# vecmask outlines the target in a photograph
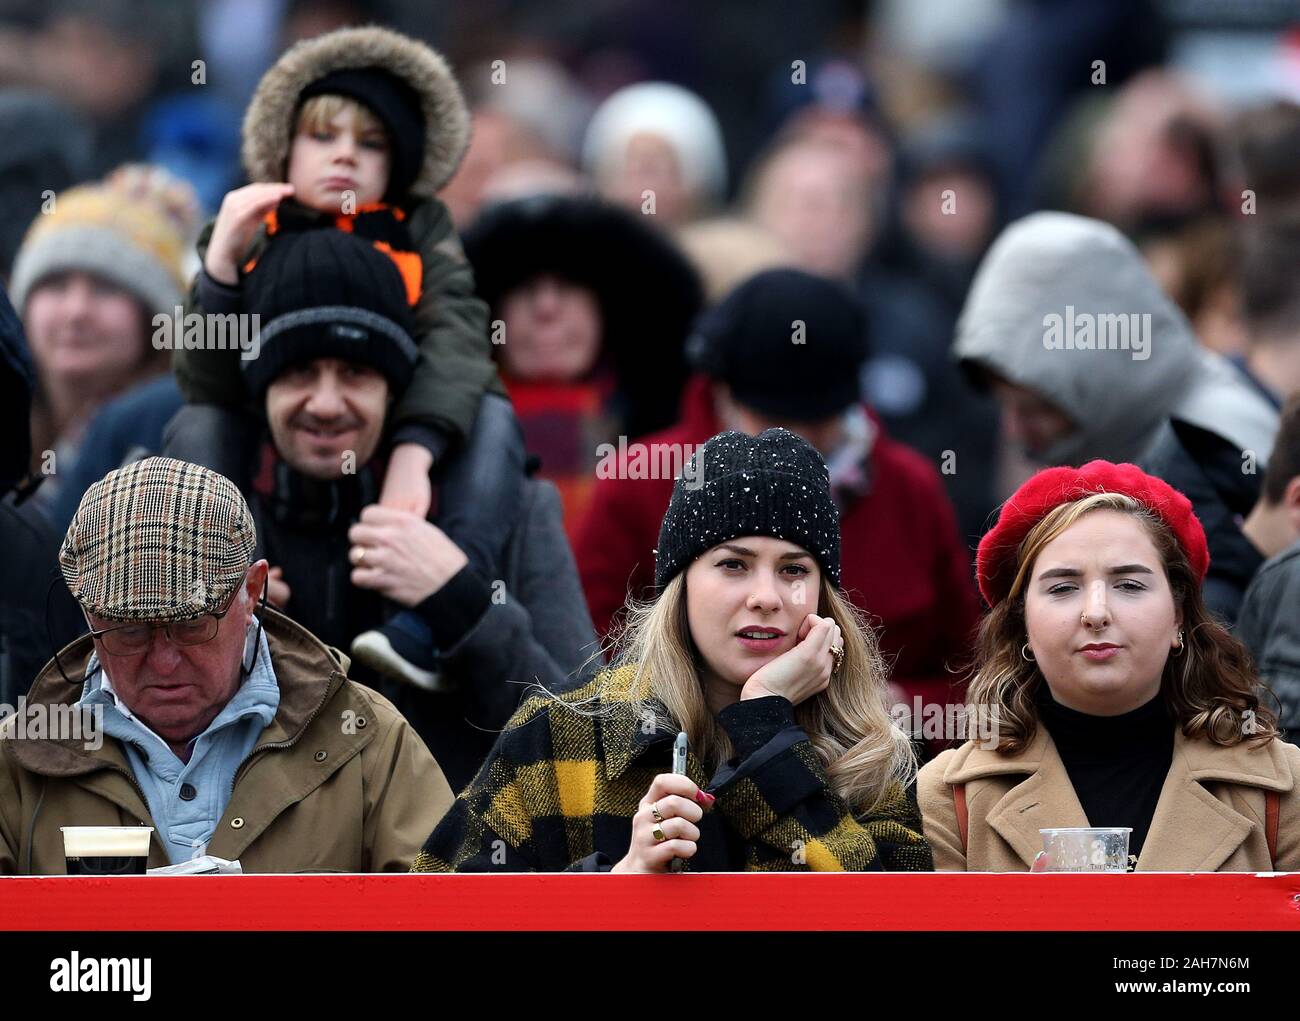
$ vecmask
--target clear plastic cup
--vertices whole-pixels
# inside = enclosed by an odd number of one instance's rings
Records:
[[[1046,872],[1127,872],[1129,839],[1132,829],[1125,827],[1040,828],[1044,850],[1048,856]]]
[[[146,875],[152,827],[73,826],[61,827],[64,843],[67,875]]]

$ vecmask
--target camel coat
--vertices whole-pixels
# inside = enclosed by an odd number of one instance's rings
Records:
[[[1276,739],[1261,748],[1243,743],[1226,749],[1202,739],[1189,739],[1177,730],[1171,763],[1136,870],[1182,872],[1300,870],[1300,748]],[[1039,828],[1089,826],[1050,734],[1041,725],[1027,748],[1018,755],[1003,755],[972,742],[940,754],[921,769],[916,786],[925,837],[932,846],[936,871],[1025,872],[1043,847]],[[1280,793],[1276,866],[1271,866],[1265,831],[1265,791]],[[963,852],[953,794],[954,784],[965,784],[968,819],[968,850]]]

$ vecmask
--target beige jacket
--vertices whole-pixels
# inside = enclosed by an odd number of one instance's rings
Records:
[[[1276,739],[1261,748],[1243,743],[1226,749],[1201,739],[1188,739],[1176,731],[1172,760],[1137,866],[1137,871],[1269,871],[1271,867],[1265,831],[1265,791],[1277,791],[1280,796],[1276,871],[1300,870],[1300,793],[1295,782],[1300,773],[1300,748]],[[941,754],[921,769],[916,786],[925,836],[932,847],[937,871],[1025,871],[1043,847],[1039,829],[1089,825],[1050,735],[1041,725],[1027,748],[1018,755],[1003,755],[970,742]],[[964,784],[968,818],[968,849],[963,852],[953,794],[955,784]]]
[[[207,848],[209,854],[240,862],[245,873],[405,871],[454,798],[433,756],[402,716],[380,695],[346,678],[347,659],[286,617],[268,608],[264,613],[266,637],[281,694],[279,710],[235,775],[232,796]],[[118,740],[105,737],[99,750],[85,750],[86,740],[15,739],[16,716],[0,725],[0,874],[65,874],[61,825],[152,825],[148,808]],[[42,671],[28,696],[28,704],[76,703],[92,644],[88,634],[59,653],[71,687],[51,661]],[[151,847],[149,868],[169,864],[156,837]]]

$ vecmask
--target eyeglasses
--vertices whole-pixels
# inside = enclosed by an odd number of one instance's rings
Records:
[[[155,630],[163,630],[169,640],[179,646],[194,646],[203,644],[215,638],[221,621],[231,610],[242,584],[236,587],[224,609],[203,615],[191,620],[154,624],[129,624],[100,630],[90,629],[91,636],[102,643],[104,651],[115,656],[130,656],[142,654],[148,650]]]

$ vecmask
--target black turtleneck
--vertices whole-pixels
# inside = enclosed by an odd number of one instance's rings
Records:
[[[1110,717],[1090,715],[1064,706],[1054,700],[1046,684],[1042,684],[1036,698],[1040,719],[1056,746],[1090,826],[1131,826],[1129,852],[1134,858],[1141,853],[1172,758],[1174,726],[1160,693],[1136,710]]]

